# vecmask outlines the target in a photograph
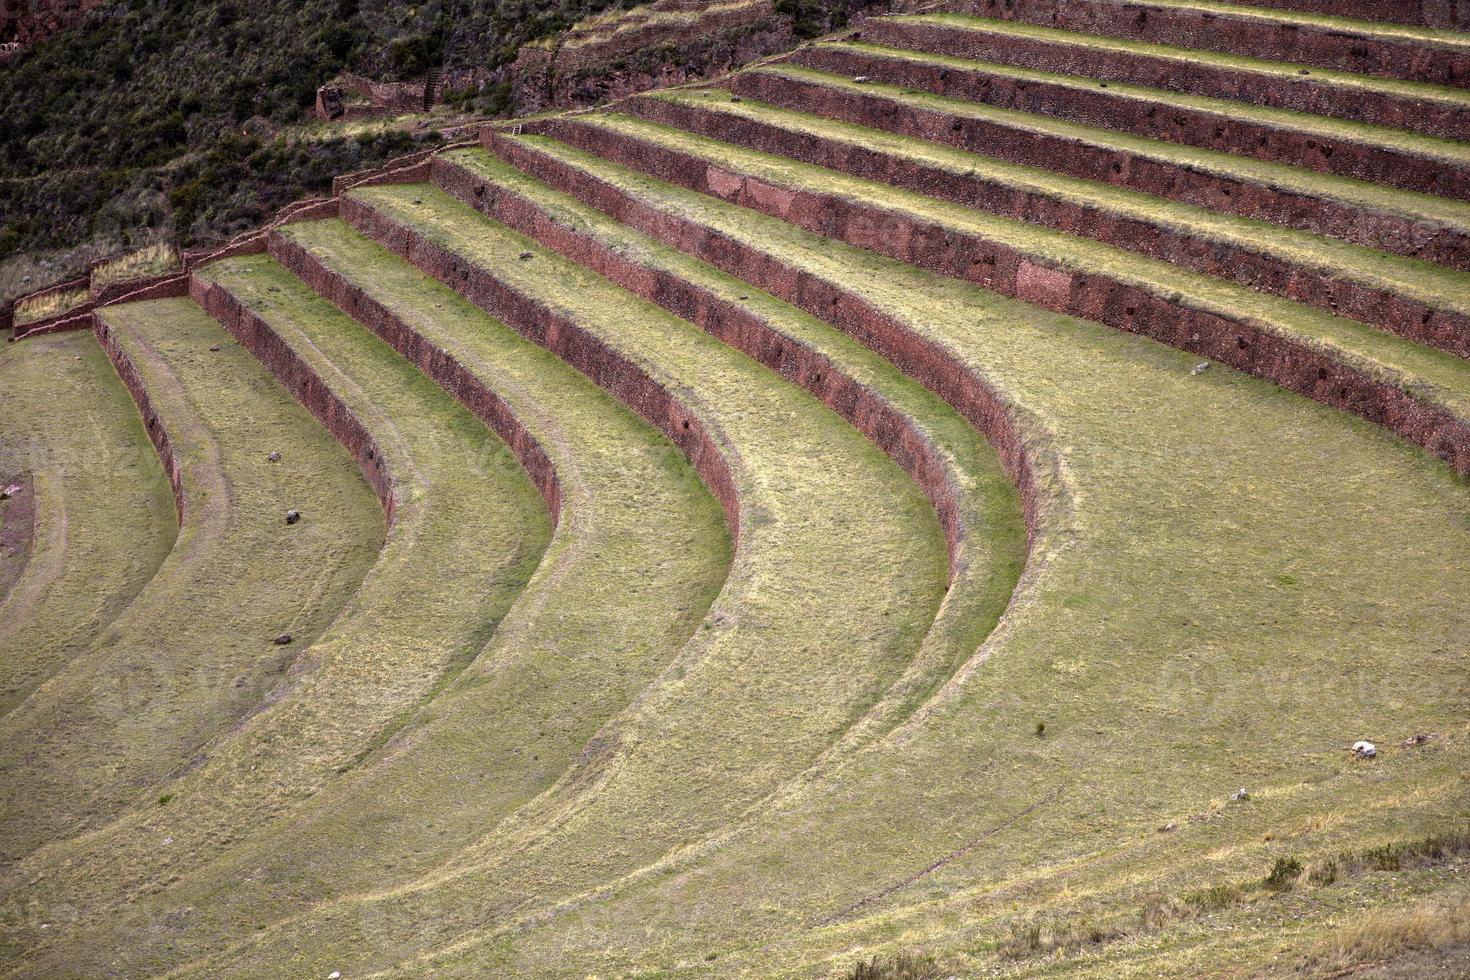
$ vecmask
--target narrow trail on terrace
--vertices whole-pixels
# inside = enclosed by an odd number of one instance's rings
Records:
[[[80,651],[86,648],[146,585],[165,558],[178,530],[167,484],[128,395],[93,339],[81,334],[40,338],[35,345],[3,345],[0,357],[0,478],[28,473],[34,518],[34,535],[24,567],[0,602],[0,647],[7,651],[0,668],[0,712],[7,712]]]
[[[235,345],[211,352],[228,337],[186,300],[165,300],[107,313],[116,343],[142,380],[154,414],[147,422],[167,432],[179,474],[177,497],[183,521],[172,551],[148,585],[102,635],[0,722],[0,766],[7,774],[0,792],[0,852],[8,864],[43,844],[98,826],[136,804],[158,805],[146,794],[157,782],[188,762],[205,742],[249,712],[275,683],[292,654],[271,639],[288,632],[308,642],[325,629],[359,584],[381,537],[381,522],[376,505],[350,461],[320,428]],[[293,457],[294,479],[288,488],[265,457],[277,448]],[[292,506],[313,517],[288,531],[283,515]]]

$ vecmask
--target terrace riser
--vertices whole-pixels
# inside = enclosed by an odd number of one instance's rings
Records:
[[[487,129],[485,146],[500,158],[634,228],[772,294],[855,338],[944,400],[989,441],[1020,494],[1029,541],[1034,539],[1038,518],[1034,461],[1006,403],[981,379],[958,364],[946,351],[922,339],[898,321],[883,317],[856,296],[840,292],[727,239],[723,239],[694,224],[646,208],[607,185],[581,178],[576,171]]]
[[[1186,63],[1153,56],[1103,50],[928,24],[905,24],[879,18],[864,22],[861,39],[875,44],[993,62],[1212,97],[1218,97],[1399,128],[1453,139],[1470,140],[1470,114],[1461,109],[1388,94],[1317,83],[1308,76],[1288,77],[1234,70],[1202,63]]]
[[[1470,236],[1441,226],[1218,174],[1206,173],[1123,151],[1094,146],[941,111],[902,104],[877,94],[862,94],[755,71],[732,78],[732,89],[742,95],[799,111],[926,140],[1010,162],[1049,169],[1065,175],[1104,182],[1229,214],[1258,219],[1470,272]]]
[[[518,420],[508,405],[447,351],[436,347],[389,309],[370,297],[364,290],[323,265],[310,252],[277,232],[271,235],[268,250],[273,258],[323,297],[388,344],[496,433],[510,448],[542,496],[554,525],[560,521],[562,494],[553,464],[543,448]]]
[[[380,500],[389,526],[394,524],[397,497],[393,476],[385,467],[380,446],[354,413],[303,359],[260,317],[248,309],[225,287],[200,278],[191,275],[190,296],[232,335],[306,408],[349,453]]]
[[[772,186],[669,149],[591,127],[555,120],[537,124],[538,129],[578,148],[673,183],[781,219],[820,236],[835,238],[893,259],[976,284],[1041,307],[1146,336],[1261,377],[1388,428],[1449,462],[1458,473],[1470,473],[1470,423],[1311,349],[1237,321],[1195,309],[1100,276],[1089,277],[1032,262],[1009,249],[910,218],[839,198]]]
[[[1412,25],[1447,28],[1463,27],[1470,23],[1470,0],[1233,0],[1236,4],[1282,9]]]
[[[434,183],[461,202],[514,229],[694,325],[806,390],[851,424],[899,465],[929,498],[944,531],[953,573],[964,530],[957,506],[957,491],[936,446],[905,417],[897,412],[876,392],[846,375],[825,356],[780,333],[750,311],[670,273],[634,262],[595,239],[557,223],[534,203],[506,189],[489,187],[472,172],[439,159],[434,166]]]
[[[181,469],[168,432],[158,416],[137,367],[118,341],[115,333],[100,315],[93,313],[91,317],[92,331],[138,410],[148,436],[169,482],[174,503],[176,518],[181,526],[185,516],[186,503]]]
[[[549,350],[625,404],[675,443],[722,507],[734,546],[738,551],[740,532],[740,501],[729,465],[698,417],[645,372],[578,325],[508,287],[487,270],[474,265],[349,196],[341,201],[341,217],[353,228],[453,290],[538,345]]]
[[[1036,81],[1020,81],[1004,74],[921,63],[838,47],[809,47],[793,53],[792,63],[847,76],[867,76],[880,82],[1019,111],[1048,116],[1174,143],[1225,152],[1409,190],[1470,200],[1470,169],[1366,144],[1328,138],[1158,102],[1148,102],[1103,91]]]
[[[855,147],[747,119],[648,97],[621,107],[644,118],[756,150],[792,158],[859,177],[876,180],[917,193],[1090,238],[1362,321],[1460,356],[1470,357],[1470,319],[1288,262],[1274,256],[1016,188],[1008,184],[954,173],[900,156]]]
[[[965,0],[951,10],[1084,33],[1189,48],[1203,49],[1348,71],[1361,74],[1464,87],[1470,80],[1470,53],[1406,40],[1367,36],[1345,29],[1273,23],[1248,17],[1150,5],[1146,1],[1123,3],[1116,0]]]

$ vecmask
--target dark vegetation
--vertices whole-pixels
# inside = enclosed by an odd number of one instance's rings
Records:
[[[1122,939],[1155,933],[1174,923],[1188,920],[1300,887],[1324,887],[1365,874],[1436,866],[1470,856],[1470,830],[1456,830],[1419,839],[1386,844],[1359,851],[1345,850],[1304,865],[1294,854],[1278,858],[1263,878],[1224,882],[1174,896],[1159,894],[1148,897],[1135,916],[1101,920],[1078,918],[1029,918],[1013,926],[1009,935],[998,946],[1004,956],[1014,959],[1082,951]]]
[[[859,961],[847,975],[847,980],[937,980],[942,974],[931,958],[901,953],[893,957],[887,958],[876,957],[866,961]]]
[[[416,140],[402,133],[356,138],[276,138],[280,128],[302,120],[313,104],[316,88],[344,69],[386,80],[413,78],[438,65],[498,67],[513,58],[519,43],[563,29],[585,14],[609,6],[608,0],[438,0],[418,4],[365,0],[229,0],[225,2],[134,0],[97,11],[83,24],[28,49],[0,73],[0,258],[24,251],[70,247],[102,236],[123,244],[164,235],[184,247],[216,243],[253,224],[288,200],[326,190],[335,173],[359,169],[412,149]],[[456,106],[468,111],[503,112],[509,105],[504,85],[456,94]]]

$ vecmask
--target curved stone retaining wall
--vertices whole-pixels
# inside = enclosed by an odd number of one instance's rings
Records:
[[[390,527],[394,524],[397,497],[394,477],[386,466],[378,443],[357,417],[308,364],[259,316],[245,307],[223,286],[192,275],[190,282],[190,296],[232,334],[347,449],[378,496]]]
[[[947,402],[990,442],[1020,495],[1029,544],[1035,542],[1042,519],[1035,454],[1008,404],[985,380],[958,363],[945,349],[916,334],[908,325],[875,309],[858,295],[807,274],[685,218],[653,210],[611,186],[598,181],[522,144],[489,132],[487,145],[509,163],[535,174],[537,178],[606,213],[618,221],[700,259],[787,302],[849,334]]]
[[[1016,218],[1099,241],[1367,323],[1459,356],[1470,357],[1470,317],[1343,278],[1334,271],[1289,261],[1244,245],[1199,235],[1031,191],[1006,182],[947,170],[898,154],[871,151],[754,120],[655,98],[642,98],[620,107],[648,119],[731,143],[877,181],[968,207]],[[919,138],[939,142],[940,133],[918,121],[897,127]],[[824,115],[843,118],[842,113],[823,111]],[[892,118],[886,128],[899,126]]]
[[[639,264],[594,238],[557,223],[534,203],[501,187],[488,194],[485,185],[472,173],[443,160],[435,160],[434,182],[454,197],[674,314],[749,356],[803,388],[849,422],[905,470],[930,500],[945,535],[953,574],[965,528],[957,508],[956,489],[936,446],[905,416],[896,411],[881,395],[845,374],[822,354],[780,333],[755,314],[673,274]]]
[[[489,273],[424,238],[412,229],[396,223],[350,196],[341,199],[342,216],[350,225],[546,349],[551,351],[602,387],[670,438],[680,449],[722,507],[735,549],[739,547],[741,520],[739,495],[728,462],[697,416],[635,364],[570,319],[513,290]]]
[[[495,432],[508,444],[543,497],[554,525],[560,522],[562,493],[554,467],[548,455],[501,398],[445,350],[436,348],[392,311],[368,295],[365,291],[324,266],[311,253],[280,233],[272,233],[268,247],[272,257],[348,315],[385,341]]]
[[[1470,474],[1470,424],[1437,406],[1351,367],[1318,350],[1258,328],[1249,323],[1197,310],[1119,282],[1042,265],[994,243],[967,237],[948,229],[832,195],[816,194],[769,186],[664,147],[561,120],[538,124],[560,140],[663,179],[780,218],[816,234],[831,237],[934,272],[970,281],[1039,306],[1140,334],[1258,376],[1332,406],[1378,423],[1447,461],[1460,474]],[[567,173],[567,186],[588,185],[589,177]],[[758,271],[741,266],[725,270],[744,279]],[[536,162],[538,176],[548,179],[553,163]],[[643,231],[652,231],[610,212]],[[603,188],[599,196],[617,193]]]

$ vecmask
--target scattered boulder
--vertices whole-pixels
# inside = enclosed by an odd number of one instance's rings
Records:
[[[1412,736],[1401,743],[1401,747],[1406,749],[1419,747],[1439,737],[1438,733],[1420,733]]]
[[[1361,759],[1370,759],[1376,757],[1376,746],[1371,742],[1364,740],[1359,740],[1353,744],[1351,751],[1356,758]]]
[[[22,490],[21,484],[10,484],[0,490],[0,500],[5,500],[18,495]]]
[[[518,257],[522,260],[528,260],[533,257],[533,253],[529,251],[522,251]]]
[[[221,350],[221,346],[217,344],[210,346],[209,350],[212,352],[218,352]]]
[[[1250,799],[1250,795],[1246,788],[1242,787],[1230,796],[1230,800],[1235,801],[1245,801]]]
[[[1196,376],[1205,372],[1210,366],[1209,362],[1201,362],[1194,367],[1190,372],[1192,376]]]
[[[281,453],[277,451],[273,451],[267,454],[268,461],[273,462],[279,462],[281,458]]]
[[[1158,832],[1163,833],[1169,833],[1177,830],[1177,823],[1173,821],[1169,821],[1158,828]]]
[[[300,512],[294,509],[291,509],[286,512],[285,519],[287,525],[293,525],[299,522],[301,518]]]
[[[864,84],[870,81],[872,77],[865,75],[858,75],[853,77],[853,83]]]
[[[294,641],[292,635],[288,633],[282,633],[275,637],[273,641],[276,645],[282,646],[291,644]]]

